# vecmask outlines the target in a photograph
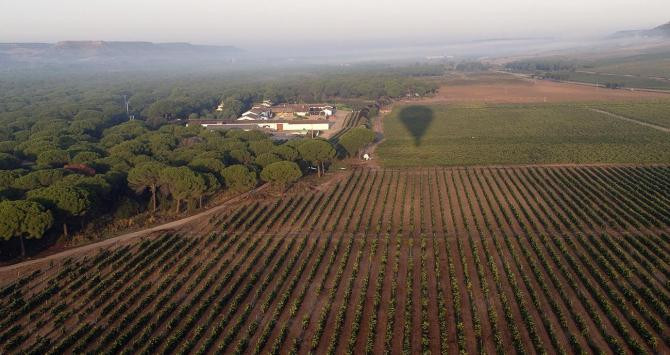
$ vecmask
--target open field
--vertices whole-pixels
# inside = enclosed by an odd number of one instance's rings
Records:
[[[624,90],[616,90],[591,87],[584,85],[561,83],[544,80],[531,80],[506,74],[495,73],[473,74],[459,79],[449,79],[434,97],[424,100],[431,103],[491,104],[504,103],[562,103],[567,102],[622,101],[656,100],[663,99],[670,100],[670,94]]]
[[[641,54],[620,58],[601,59],[590,62],[589,66],[593,71],[603,73],[609,73],[623,75],[631,75],[639,77],[654,77],[667,79],[670,74],[670,47],[666,49],[651,53]]]
[[[617,74],[606,72],[591,72],[592,68],[587,70],[576,72],[569,72],[563,73],[567,76],[566,80],[571,81],[581,82],[589,84],[594,84],[605,85],[608,83],[614,83],[624,87],[618,91],[627,91],[627,88],[641,88],[659,90],[670,90],[670,80],[661,78],[656,79],[648,77],[642,77],[624,74]]]
[[[670,347],[670,167],[596,166],[565,167],[434,168],[409,171],[363,169],[340,175],[328,189],[287,193],[283,197],[248,201],[194,226],[80,256],[54,261],[33,272],[0,273],[0,342],[4,353],[217,353],[379,353],[390,352],[475,353],[558,353],[563,352],[668,353]]]
[[[578,69],[581,72],[571,74],[571,79],[587,82],[593,82],[596,80],[602,83],[607,82],[621,83],[629,87],[649,88],[670,90],[670,53],[667,46],[659,48],[648,53],[644,53],[620,57],[606,58],[587,60],[583,68]]]
[[[630,88],[642,88],[662,90],[670,90],[670,48],[667,41],[649,45],[642,45],[638,47],[596,48],[592,51],[588,51],[576,53],[569,53],[541,57],[533,56],[516,59],[521,62],[540,63],[559,63],[566,64],[573,68],[551,69],[550,73],[559,75],[567,80],[593,84],[598,83],[602,85],[609,83],[615,83]],[[505,60],[493,61],[498,64],[506,64],[517,61],[509,58]],[[529,75],[535,71],[524,71]],[[547,72],[544,68],[537,72]]]
[[[454,105],[405,105],[396,107],[394,111],[384,118],[385,141],[378,147],[377,152],[382,165],[388,167],[411,166],[565,163],[670,163],[670,136],[666,133],[590,110],[585,106],[574,104],[535,104],[531,105],[496,105],[476,107],[465,107]]]

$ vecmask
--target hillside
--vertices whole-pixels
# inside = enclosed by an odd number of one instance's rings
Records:
[[[670,36],[670,22],[669,22],[665,24],[657,27],[650,31],[657,33],[667,36]]]
[[[642,30],[635,30],[621,31],[616,33],[611,37],[615,38],[638,37],[670,37],[670,22],[659,26],[652,29]]]
[[[219,54],[228,54],[237,52],[240,50],[231,46],[211,46],[195,45],[188,43],[162,43],[140,42],[117,42],[95,41],[62,41],[48,47],[48,54],[79,55],[86,56],[127,56],[179,54],[202,54],[206,55]]]
[[[229,61],[232,56],[242,53],[241,49],[231,46],[213,46],[195,45],[187,43],[118,42],[98,41],[63,41],[56,43],[0,43],[0,63],[16,66],[27,65],[83,65],[92,66],[113,65],[136,66],[160,63],[165,64],[169,63],[174,64],[194,62],[212,62]]]

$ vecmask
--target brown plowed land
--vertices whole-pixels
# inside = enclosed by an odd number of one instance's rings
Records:
[[[538,103],[585,102],[594,102],[599,101],[610,102],[654,100],[666,100],[670,97],[667,93],[597,88],[593,86],[568,83],[553,82],[546,80],[535,80],[507,74],[494,74],[489,78],[484,76],[480,77],[475,75],[463,80],[454,80],[441,87],[435,96],[422,99],[422,102],[472,104]]]
[[[227,208],[202,223],[55,260],[0,273],[0,353],[247,353],[251,354],[316,353],[459,353],[576,353],[581,352],[670,353],[670,166],[588,166],[558,166],[435,168],[412,170],[359,169],[336,176],[326,188],[291,190],[281,196],[261,196]]]

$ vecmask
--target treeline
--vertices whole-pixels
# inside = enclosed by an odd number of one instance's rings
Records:
[[[566,71],[571,72],[577,70],[577,64],[573,62],[569,61],[557,60],[529,60],[525,61],[518,61],[506,64],[506,68],[514,71],[533,72],[541,71],[544,72],[559,72]]]
[[[284,188],[314,167],[320,175],[335,156],[335,149],[329,142],[319,139],[297,140],[276,143],[260,131],[212,131],[196,126],[165,125],[153,131],[144,122],[135,120],[104,129],[98,139],[77,131],[77,119],[62,126],[35,126],[29,139],[4,142],[0,175],[0,235],[7,241],[0,243],[0,255],[4,258],[13,255],[19,245],[23,249],[23,239],[41,238],[45,234],[68,237],[72,228],[80,230],[90,221],[110,214],[115,221],[125,220],[144,212],[152,214],[174,214],[201,207],[206,200],[221,192],[240,193],[255,188],[261,179]]]
[[[570,73],[568,72],[549,72],[545,73],[535,74],[534,77],[541,79],[548,79],[560,81],[565,81],[570,80]]]
[[[30,239],[27,251],[34,251],[74,232],[131,221],[136,216],[164,216],[200,207],[215,195],[222,193],[238,193],[254,188],[262,180],[284,187],[313,169],[321,175],[341,147],[323,140],[277,142],[258,131],[210,131],[197,127],[184,127],[177,118],[213,116],[212,109],[225,97],[226,111],[216,114],[236,116],[255,101],[268,98],[278,102],[319,101],[337,97],[375,101],[381,98],[402,96],[407,89],[425,95],[436,88],[414,76],[437,74],[436,67],[415,66],[406,70],[339,69],[317,74],[286,75],[259,73],[255,75],[232,74],[216,77],[195,76],[190,78],[171,75],[161,78],[138,73],[82,75],[71,79],[59,75],[30,78],[0,77],[0,241],[0,259],[14,257],[24,245],[24,239]],[[355,135],[342,142],[352,156],[371,134],[357,131]]]
[[[103,128],[119,122],[126,118],[126,102],[128,102],[129,114],[145,121],[152,129],[175,119],[198,118],[236,118],[255,102],[267,99],[277,102],[306,103],[342,99],[357,99],[376,100],[383,97],[396,98],[409,93],[423,95],[437,90],[437,85],[420,78],[426,76],[442,75],[445,68],[441,65],[418,65],[396,67],[365,65],[342,68],[323,67],[308,69],[288,69],[280,72],[267,70],[258,72],[173,74],[169,73],[136,73],[132,72],[60,75],[45,73],[41,76],[19,77],[0,75],[0,140],[7,140],[7,128],[16,131],[24,130],[41,120],[70,120],[83,110],[95,110],[101,112],[107,121],[95,128]],[[214,109],[221,102],[225,103],[223,112],[218,112]]]
[[[399,98],[409,94],[422,96],[437,91],[437,85],[415,77],[416,76],[428,76],[428,73],[437,74],[432,71],[423,72],[416,70],[419,72],[410,71],[411,75],[390,73],[363,73],[329,74],[316,77],[303,77],[291,79],[284,79],[261,84],[253,84],[237,88],[233,88],[223,91],[221,101],[224,105],[222,112],[216,112],[211,109],[205,109],[192,113],[189,118],[233,118],[238,117],[254,103],[267,99],[275,103],[299,103],[324,102],[341,99],[360,99],[375,100],[381,98]]]
[[[455,69],[456,71],[465,72],[477,72],[489,70],[490,66],[484,63],[477,61],[469,61],[467,62],[463,62],[456,64]]]
[[[611,82],[607,82],[603,84],[606,88],[611,89],[621,89],[625,87],[627,85],[624,83]]]

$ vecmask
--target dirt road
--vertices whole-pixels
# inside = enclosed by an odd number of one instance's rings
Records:
[[[0,274],[20,269],[34,265],[85,253],[120,243],[125,241],[156,232],[178,228],[205,217],[209,216],[222,210],[229,206],[242,200],[252,194],[265,190],[269,185],[266,184],[256,189],[227,200],[217,206],[192,216],[135,232],[125,234],[98,242],[70,249],[47,256],[2,267],[0,267]]]
[[[379,168],[380,166],[379,161],[375,153],[377,147],[384,141],[385,137],[384,138],[383,119],[389,113],[380,113],[377,117],[372,118],[372,127],[371,127],[375,134],[375,138],[374,142],[366,147],[362,152],[363,154],[366,153],[370,155],[372,159],[368,161],[362,161],[356,166],[366,166],[372,168]],[[392,105],[388,108],[392,110]]]

